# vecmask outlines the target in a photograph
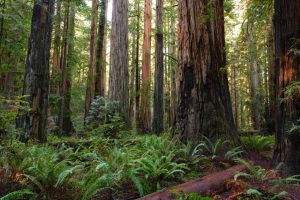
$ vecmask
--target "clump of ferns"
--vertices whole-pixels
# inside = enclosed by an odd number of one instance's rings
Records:
[[[284,94],[284,98],[281,99],[281,102],[286,104],[288,109],[293,110],[293,105],[295,100],[300,98],[300,82],[298,81],[293,81],[295,82],[291,82],[288,86],[286,86],[283,92]]]
[[[242,147],[234,147],[230,149],[224,153],[224,150],[227,148],[225,147],[230,145],[230,142],[227,140],[222,141],[221,139],[218,139],[214,142],[213,142],[208,138],[204,136],[203,135],[203,140],[195,147],[192,153],[192,156],[198,155],[202,156],[206,156],[212,160],[218,157],[222,157],[228,159],[232,159],[241,155],[243,151],[242,152]]]

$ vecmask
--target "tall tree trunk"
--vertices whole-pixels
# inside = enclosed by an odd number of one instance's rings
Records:
[[[269,111],[267,119],[268,123],[268,128],[271,133],[275,133],[275,117],[274,113],[276,113],[276,97],[274,92],[275,86],[275,79],[274,81],[275,76],[274,71],[275,73],[275,61],[274,42],[274,28],[272,25],[272,28],[268,36],[267,46],[268,62],[268,79],[269,79],[268,83],[268,87],[269,91],[268,90],[269,100]]]
[[[136,44],[136,48],[135,67],[135,116],[136,124],[139,120],[139,116],[140,100],[140,69],[139,65],[140,43],[140,6],[140,0],[137,0],[137,23]]]
[[[172,37],[171,35],[172,41],[170,51],[169,53],[172,58],[173,58],[171,63],[176,63],[171,65],[170,81],[171,83],[170,89],[171,87],[170,94],[170,126],[174,126],[173,125],[175,121],[176,105],[176,82],[177,64],[177,60],[175,60],[176,56],[176,42],[175,35],[176,33],[175,28],[175,24],[173,23],[171,23],[171,29]]]
[[[61,36],[61,29],[60,25],[61,21],[61,3],[62,2],[58,1],[56,3],[56,12],[55,19],[54,24],[55,22],[54,29],[54,40],[53,55],[53,59],[52,70],[50,88],[50,92],[58,94],[59,88],[59,77],[60,60],[60,56]]]
[[[107,4],[107,0],[101,0],[100,5],[99,19],[98,34],[97,44],[96,61],[96,67],[95,88],[95,96],[104,96],[105,94],[105,90],[106,70],[106,18]]]
[[[95,96],[95,81],[96,61],[96,56],[97,36],[97,30],[98,10],[98,0],[93,0],[92,3],[92,19],[91,24],[90,43],[90,50],[89,67],[87,81],[87,85],[85,101],[85,119],[90,109],[91,104]]]
[[[288,0],[275,0],[275,78],[275,94],[277,98],[276,105],[276,142],[273,159],[275,163],[284,161],[284,171],[286,175],[300,174],[300,148],[299,150],[300,142],[299,131],[295,130],[286,135],[285,134],[289,128],[290,123],[299,124],[297,122],[300,118],[300,100],[299,91],[300,69],[300,56],[299,52],[300,48],[300,1]],[[288,87],[294,87],[295,92],[289,95],[284,91]],[[296,81],[298,81],[296,85],[290,85]],[[284,142],[286,138],[287,143]],[[286,99],[283,102],[282,99]]]
[[[163,131],[164,127],[164,102],[163,98],[164,94],[164,66],[163,59],[164,61],[163,50],[163,10],[164,0],[157,0],[156,3],[156,55],[155,72],[154,93],[154,104],[153,115],[154,113],[153,120],[153,132],[157,134],[159,134]]]
[[[63,135],[69,135],[73,132],[74,128],[71,119],[71,113],[70,104],[71,98],[72,76],[72,70],[74,63],[73,58],[74,60],[74,48],[75,26],[75,6],[73,2],[68,1],[67,5],[66,18],[67,18],[65,26],[66,26],[64,36],[64,42],[66,58],[66,62],[63,66],[62,72],[61,89],[60,95],[62,100],[61,100],[59,116],[59,123],[60,133]]]
[[[224,21],[223,0],[218,0],[208,3],[204,0],[179,0],[179,29],[178,33],[179,47],[179,68],[176,87],[177,87],[177,110],[175,119],[174,132],[180,135],[183,141],[190,140],[195,144],[204,135],[214,139],[220,134],[230,134],[232,140],[236,145],[240,143],[233,117],[232,108],[227,77],[227,73],[221,70],[225,65],[225,46]],[[213,10],[215,14],[208,19],[204,17],[210,14],[206,12]]]
[[[139,125],[140,129],[144,132],[150,132],[151,128],[151,122],[150,101],[150,97],[151,75],[151,30],[152,8],[152,4],[151,0],[145,0],[144,17],[144,37],[143,50],[142,71],[142,76],[141,97],[141,104],[140,111],[139,115],[140,115]]]
[[[111,45],[110,60],[109,83],[109,100],[119,102],[119,110],[120,114],[124,117],[125,121],[129,124],[128,118],[129,120],[128,111],[129,103],[128,74],[128,0],[113,0],[112,26],[111,33]]]
[[[52,19],[51,18],[54,8],[54,0],[42,0],[38,2],[35,2],[33,9],[31,32],[29,40],[27,57],[25,71],[23,95],[28,95],[27,100],[31,109],[31,110],[25,113],[17,119],[17,127],[22,129],[34,139],[44,142],[46,141],[46,128],[47,114],[48,98],[49,76],[49,65],[51,42]]]
[[[253,128],[256,130],[260,130],[261,128],[262,116],[262,112],[261,112],[263,104],[262,104],[260,92],[260,80],[259,69],[257,59],[257,53],[256,46],[253,35],[253,26],[249,21],[247,29],[247,35],[248,51],[249,55],[250,75],[250,86],[251,106],[251,115],[253,124]]]

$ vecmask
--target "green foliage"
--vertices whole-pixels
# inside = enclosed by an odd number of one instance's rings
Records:
[[[178,191],[174,190],[176,191],[172,191],[172,194],[176,200],[213,200],[213,198],[209,197],[205,197],[196,193],[185,193]]]
[[[23,99],[27,97],[25,96],[17,96],[13,99],[7,99],[2,96],[0,96],[0,129],[4,129],[5,130],[3,131],[10,132],[10,138],[14,138],[18,135],[13,135],[12,133],[16,132],[14,124],[16,119],[19,115],[21,113],[29,110],[28,102]]]
[[[244,172],[240,172],[235,175],[235,180],[236,180],[240,177],[242,177],[256,180],[260,182],[266,181],[268,177],[267,177],[268,175],[266,170],[260,166],[256,166],[242,159],[237,158],[236,161],[242,164],[247,168],[249,172],[248,173]]]
[[[0,200],[11,200],[24,199],[24,197],[27,197],[27,199],[34,199],[36,194],[30,190],[26,189],[22,189],[24,190],[20,190],[12,192],[8,194],[3,197],[0,198]]]
[[[238,157],[243,151],[242,152],[241,147],[237,147],[230,149],[226,152],[224,154],[225,147],[230,144],[228,140],[222,141],[221,139],[217,139],[215,143],[213,142],[208,138],[204,136],[202,141],[197,145],[193,151],[192,155],[200,154],[209,155],[213,159],[218,156],[220,156],[231,159],[232,158]]]
[[[122,118],[118,112],[119,104],[118,102],[106,102],[105,98],[100,96],[97,96],[93,101],[91,104],[91,107],[89,112],[86,118],[86,124],[87,124],[94,128],[94,132],[98,133],[102,133],[106,136],[114,136],[124,128],[124,123],[122,119]]]
[[[295,176],[290,176],[288,177],[275,180],[272,181],[272,183],[275,187],[279,187],[287,184],[297,184],[297,186],[300,182],[300,175],[293,175]]]
[[[273,136],[268,136],[254,135],[250,135],[248,136],[244,136],[242,137],[242,141],[246,148],[253,150],[262,151],[266,151],[271,150],[275,143],[274,138]]]

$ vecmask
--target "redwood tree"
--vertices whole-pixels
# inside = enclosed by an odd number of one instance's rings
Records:
[[[126,121],[128,122],[129,93],[128,82],[128,0],[113,0],[112,24],[111,33],[111,41],[110,60],[109,83],[109,100],[119,102],[119,111]]]
[[[277,98],[276,131],[276,142],[274,154],[274,163],[285,162],[284,171],[286,175],[299,174],[300,172],[300,163],[299,159],[300,153],[299,147],[300,143],[299,131],[297,129],[291,130],[290,124],[294,123],[299,125],[300,113],[300,98],[299,91],[300,69],[300,57],[299,53],[300,47],[300,2],[292,0],[275,0],[275,78],[275,94]],[[287,92],[288,90],[294,92]]]
[[[179,0],[179,28],[178,35],[179,45],[178,61],[179,67],[177,77],[176,91],[177,95],[176,112],[174,128],[175,133],[179,134],[183,141],[192,140],[195,144],[203,134],[210,138],[214,138],[223,133],[229,133],[232,138],[234,143],[239,144],[239,140],[233,117],[226,70],[224,70],[225,64],[225,48],[224,25],[223,0],[210,1],[202,0]]]
[[[144,17],[144,38],[143,49],[142,70],[142,75],[141,96],[141,101],[139,117],[139,126],[141,130],[145,132],[149,132],[151,128],[151,122],[150,101],[150,97],[151,75],[151,30],[152,8],[152,1],[150,0],[145,0]]]
[[[64,135],[68,135],[72,133],[74,129],[73,124],[71,120],[71,111],[70,106],[71,98],[72,76],[72,69],[75,65],[74,60],[74,48],[75,26],[75,3],[68,1],[66,7],[64,30],[63,43],[63,61],[61,67],[61,74],[60,95],[61,99],[59,111],[59,128],[60,133]]]
[[[106,16],[107,4],[107,0],[101,0],[99,6],[100,10],[99,14],[98,31],[97,45],[96,56],[96,65],[95,84],[95,96],[104,96],[105,91],[106,65]]]
[[[156,5],[156,49],[155,47],[156,54],[155,73],[154,92],[154,96],[153,123],[153,132],[154,132],[158,134],[162,132],[164,127],[163,125],[164,118],[163,120],[164,114],[164,104],[163,100],[164,92],[164,73],[163,52],[163,6],[164,0],[157,0]]]
[[[95,94],[95,85],[96,57],[97,36],[97,30],[98,10],[98,0],[93,0],[92,3],[92,17],[91,24],[90,43],[90,50],[89,65],[88,74],[87,85],[85,101],[85,119],[90,109],[91,103],[94,98]]]
[[[51,18],[54,8],[54,0],[42,0],[34,2],[31,30],[31,34],[29,39],[24,81],[23,94],[27,96],[26,99],[28,102],[31,110],[25,113],[17,119],[17,127],[22,129],[34,139],[44,142],[46,141],[46,128],[48,100],[49,76],[49,64],[51,41],[52,20]]]

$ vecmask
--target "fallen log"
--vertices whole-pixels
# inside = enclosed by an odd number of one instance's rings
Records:
[[[243,171],[246,169],[244,165],[236,165],[226,170],[214,173],[192,181],[168,188],[162,190],[148,195],[138,199],[141,200],[171,200],[175,199],[172,196],[172,191],[177,191],[187,193],[197,193],[201,195],[204,195],[210,191],[219,191],[221,192],[226,190],[225,181],[234,178],[234,177],[238,171]]]

